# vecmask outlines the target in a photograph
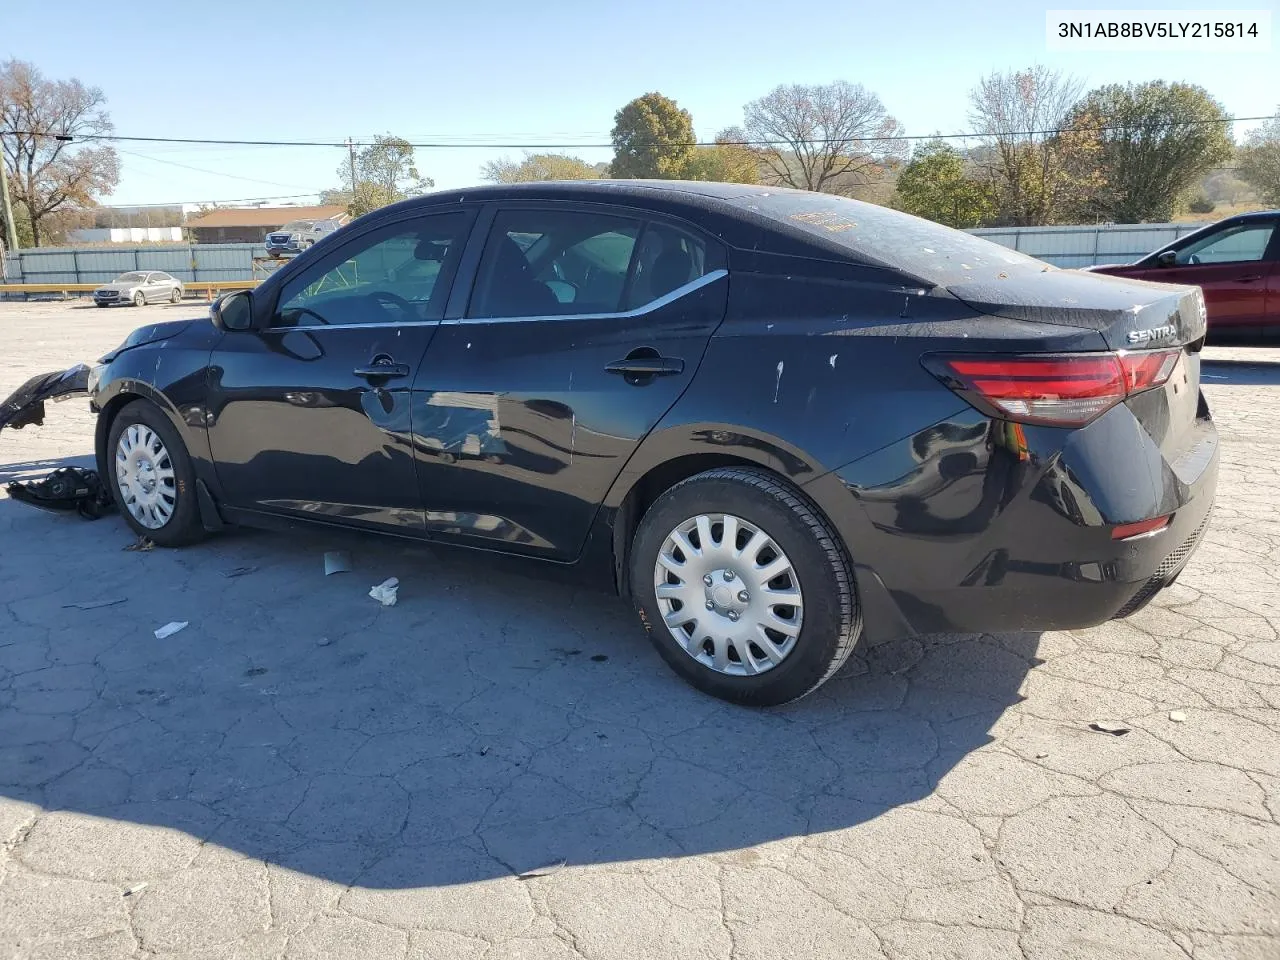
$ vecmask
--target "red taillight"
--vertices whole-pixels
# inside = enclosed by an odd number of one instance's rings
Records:
[[[1106,353],[1047,355],[974,355],[925,358],[925,365],[954,389],[992,408],[995,414],[1014,421],[1076,427],[1088,423],[1130,395],[1159,386],[1169,378],[1181,353],[1177,350],[1132,353]]]
[[[1171,518],[1171,514],[1160,517],[1131,523],[1116,525],[1112,530],[1112,540],[1123,540],[1152,535],[1161,531],[1169,525]]]

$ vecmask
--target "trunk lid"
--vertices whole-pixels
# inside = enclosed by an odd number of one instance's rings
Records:
[[[1202,292],[1196,287],[1178,286],[1070,270],[1049,270],[1020,280],[979,278],[967,279],[947,285],[948,292],[985,314],[1019,320],[1079,327],[1098,331],[1112,349],[1127,350],[1190,346],[1197,349],[1205,334],[1207,320]]]

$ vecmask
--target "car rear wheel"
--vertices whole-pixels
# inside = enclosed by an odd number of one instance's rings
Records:
[[[170,302],[176,304],[182,301],[182,289],[175,287],[172,290],[170,297]]]
[[[204,536],[196,501],[194,470],[188,453],[180,437],[162,412],[151,403],[139,400],[125,406],[112,423],[108,437],[108,461],[113,494],[127,523],[137,534],[163,546],[179,546],[195,542]]]
[[[647,510],[636,533],[630,559],[631,592],[649,637],[668,664],[692,685],[712,695],[741,704],[770,707],[804,697],[830,678],[846,662],[861,632],[861,619],[847,561],[836,537],[809,500],[769,472],[752,468],[718,468],[694,476],[670,488]]]
[[[146,302],[145,294],[141,291],[136,291],[133,300],[134,306],[140,307],[144,306]]]

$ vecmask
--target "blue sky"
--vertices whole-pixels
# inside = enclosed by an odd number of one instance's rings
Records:
[[[791,5],[760,0],[609,4],[594,0],[446,3],[369,0],[359,4],[330,2],[189,4],[65,2],[9,4],[0,55],[30,60],[52,78],[74,77],[103,88],[118,134],[255,139],[357,139],[388,131],[410,139],[607,143],[614,113],[627,99],[657,89],[690,111],[700,138],[741,120],[743,104],[782,83],[858,82],[877,92],[908,134],[968,131],[966,93],[984,73],[1041,63],[1075,73],[1089,84],[1167,79],[1203,84],[1236,116],[1270,115],[1280,100],[1280,47],[1264,54],[1179,53],[1055,53],[1045,50],[1046,9],[1204,9],[1212,3],[1119,3],[920,0]],[[121,181],[111,202],[144,203],[248,198],[309,193],[334,184],[343,152],[332,148],[273,148],[123,143]],[[419,150],[418,166],[444,188],[477,183],[481,163],[519,150]],[[1278,27],[1277,0],[1245,0],[1232,6],[1270,10]],[[590,161],[609,159],[608,150],[572,150]]]

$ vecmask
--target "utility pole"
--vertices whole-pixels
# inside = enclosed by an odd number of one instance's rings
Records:
[[[0,205],[2,209],[5,222],[5,243],[8,250],[15,253],[19,248],[16,230],[16,225],[13,215],[2,143],[0,141]]]
[[[352,191],[351,210],[351,214],[355,216],[356,191],[357,187],[356,176],[356,163],[354,145],[353,139],[349,137],[347,143],[349,154],[350,171]]]

